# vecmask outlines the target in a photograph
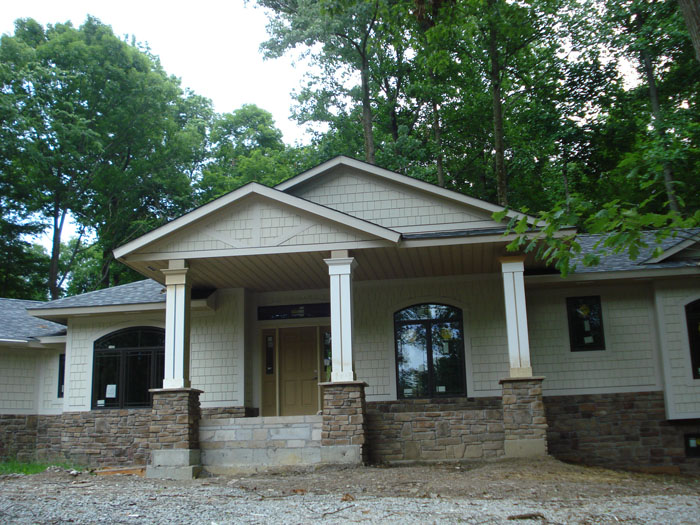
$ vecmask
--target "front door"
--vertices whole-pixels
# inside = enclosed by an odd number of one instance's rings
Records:
[[[280,415],[283,416],[316,414],[319,408],[318,397],[318,375],[319,359],[318,350],[317,327],[300,327],[298,328],[283,328],[279,330],[279,361]]]

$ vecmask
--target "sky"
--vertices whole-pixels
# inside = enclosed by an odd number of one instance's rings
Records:
[[[188,87],[198,94],[211,99],[217,112],[230,112],[246,104],[254,104],[272,113],[278,127],[283,133],[285,142],[291,145],[298,141],[305,141],[304,130],[288,118],[292,104],[291,91],[301,86],[305,67],[303,63],[294,66],[290,57],[264,61],[258,47],[268,37],[265,28],[267,20],[263,10],[245,4],[244,0],[201,0],[195,1],[165,0],[0,0],[0,34],[13,34],[14,21],[19,18],[33,18],[43,25],[71,21],[75,27],[82,25],[89,13],[112,27],[117,36],[133,35],[138,42],[147,42],[153,53],[159,56],[166,73],[181,78],[183,87]]]

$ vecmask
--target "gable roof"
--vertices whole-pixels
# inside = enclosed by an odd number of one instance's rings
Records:
[[[34,308],[46,304],[39,301],[12,299],[0,298],[0,341],[5,342],[14,342],[23,343],[35,340],[41,337],[63,335],[66,331],[64,325],[53,322],[44,320],[31,316],[27,311],[28,308]]]
[[[481,210],[490,214],[503,211],[504,207],[451,190],[411,177],[404,175],[355,159],[344,156],[338,156],[287,180],[277,185],[275,189],[288,193],[294,189],[309,183],[318,177],[332,169],[340,166],[344,166],[366,172],[383,179],[391,181],[400,185],[407,186],[447,200]],[[530,224],[534,224],[537,218],[509,209],[506,216],[510,218],[518,218],[527,217]]]
[[[659,263],[667,260],[672,257],[697,244],[700,244],[700,228],[684,230],[679,231],[675,237],[672,236],[664,240],[664,244],[662,244],[662,253],[655,257],[650,257],[643,262],[648,265]]]
[[[392,230],[338,211],[257,183],[251,182],[172,221],[118,248],[114,252],[115,258],[120,259],[175,232],[204,218],[221,209],[250,195],[256,195],[269,200],[292,208],[359,231],[387,241],[395,243],[400,240],[401,234]]]
[[[592,266],[583,266],[584,255],[593,251],[596,244],[604,239],[604,235],[592,234],[582,234],[577,237],[582,251],[571,260],[577,267],[572,273],[578,274],[589,273],[648,270],[661,269],[686,268],[698,267],[698,262],[690,259],[682,260],[670,260],[670,255],[663,257],[651,258],[657,246],[660,246],[664,253],[676,254],[679,250],[672,249],[686,242],[687,235],[671,236],[667,237],[657,244],[655,231],[644,231],[641,236],[642,240],[647,246],[641,249],[638,257],[632,260],[626,252],[616,253],[611,253],[601,257],[598,265]],[[700,234],[700,229],[695,230],[681,230],[693,236]]]

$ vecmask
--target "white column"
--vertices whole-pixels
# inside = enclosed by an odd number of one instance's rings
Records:
[[[355,381],[352,344],[353,328],[352,270],[356,265],[354,258],[347,256],[347,251],[338,251],[331,254],[332,259],[324,259],[329,268],[330,282],[331,328],[331,337],[332,365],[331,382]]]
[[[510,367],[510,377],[532,377],[532,370],[530,356],[524,281],[523,277],[524,267],[524,256],[519,256],[501,258],[505,303],[507,333]]]
[[[161,270],[165,276],[166,292],[166,321],[165,344],[165,370],[163,388],[186,388],[190,386],[189,373],[190,347],[190,286],[187,280],[187,273],[188,269],[184,260],[170,260],[168,269]]]

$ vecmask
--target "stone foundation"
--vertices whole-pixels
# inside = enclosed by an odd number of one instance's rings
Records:
[[[524,377],[522,378],[509,378],[501,380],[502,390],[503,418],[505,434],[504,439],[504,452],[507,457],[525,457],[542,456],[547,454],[547,419],[542,398],[542,377]]]
[[[261,417],[222,419],[203,419],[200,423],[200,441],[202,465],[208,471],[214,474],[231,474],[239,472],[256,471],[262,468],[278,466],[307,466],[321,463],[321,448],[322,416],[310,415],[306,416]]]
[[[22,461],[28,461],[34,458],[36,450],[36,446],[37,424],[38,416],[32,415],[0,415],[0,459],[5,458],[16,458]]]
[[[0,416],[0,456],[15,457],[21,460],[58,460],[75,462],[79,464],[93,467],[127,465],[145,465],[149,457],[149,427],[151,420],[151,409],[107,410],[96,410],[88,412],[70,412],[59,415],[23,416]]]
[[[550,454],[559,459],[586,464],[610,467],[700,474],[700,457],[685,457],[684,434],[700,434],[700,420],[676,421],[666,421],[663,392],[643,392],[637,393],[603,394],[567,396],[547,396],[544,400],[549,428],[547,433]]]
[[[321,438],[321,463],[363,463],[366,459],[365,387],[366,383],[353,381],[346,382],[321,383],[323,390],[323,420]]]
[[[370,460],[374,462],[387,462],[421,460],[455,460],[481,458],[494,458],[504,455],[504,438],[503,415],[500,397],[470,399],[464,398],[422,399],[367,403],[367,436]]]

